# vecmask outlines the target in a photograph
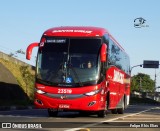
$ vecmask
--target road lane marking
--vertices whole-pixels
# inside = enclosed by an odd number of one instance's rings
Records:
[[[160,117],[158,118],[154,118],[148,117],[150,118],[146,117],[148,118],[143,118],[139,116],[139,118],[135,118],[140,120],[143,119],[160,119]],[[136,119],[134,118],[124,118],[127,119]],[[125,120],[122,118],[122,119],[120,118],[121,120]]]
[[[0,115],[0,117],[12,117],[16,118],[14,117],[20,118],[18,117],[23,118],[21,117],[30,118],[39,118],[44,116],[26,116],[14,115]],[[46,116],[46,118],[47,118],[47,117]]]
[[[156,123],[157,121],[150,121],[152,120],[148,121],[143,121],[145,120],[141,121],[135,120],[133,121],[115,121],[113,122],[122,123],[126,122],[128,123],[132,123],[136,122],[134,123],[138,122],[139,123],[141,122],[144,123],[142,122],[146,123],[144,122],[151,123]],[[158,121],[158,122],[159,122],[160,121]]]
[[[151,110],[152,109],[154,108],[151,108],[143,111],[137,112],[139,113],[134,113],[119,117],[110,119],[103,121],[97,122],[90,124],[85,125],[75,128],[73,128],[65,130],[66,131],[77,131],[82,130],[87,128],[88,130],[88,127],[92,127],[97,125],[100,124],[101,124],[105,122],[112,122],[117,120],[120,119],[128,117],[132,117],[132,116],[140,114]]]

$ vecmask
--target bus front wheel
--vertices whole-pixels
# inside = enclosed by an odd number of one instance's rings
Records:
[[[106,115],[106,110],[102,110],[98,112],[98,117],[104,118]]]

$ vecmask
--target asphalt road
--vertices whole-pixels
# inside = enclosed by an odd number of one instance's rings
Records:
[[[104,118],[98,118],[97,115],[91,114],[92,115],[82,116],[77,112],[60,112],[57,117],[48,117],[47,110],[43,109],[18,110],[6,111],[0,111],[0,125],[1,129],[0,130],[4,130],[6,127],[6,131],[14,130],[15,131],[23,130],[27,130],[28,131],[28,129],[33,130],[37,129],[43,131],[51,130],[56,131],[54,130],[60,131],[64,130],[68,131],[81,130],[85,130],[89,131],[90,130],[97,131],[105,130],[109,131],[116,130],[134,130],[132,131],[139,129],[147,131],[152,130],[159,131],[160,129],[160,107],[155,106],[139,105],[130,105],[125,111],[125,113],[120,115],[121,114],[112,114],[108,112],[106,117]]]

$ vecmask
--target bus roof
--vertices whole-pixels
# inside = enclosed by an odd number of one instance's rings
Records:
[[[80,37],[89,37],[102,36],[106,33],[108,32],[103,28],[95,27],[76,26],[63,26],[61,27],[56,27],[49,29],[43,33],[45,34],[43,35],[52,36],[65,36]]]
[[[105,34],[108,34],[111,40],[112,39],[123,51],[124,49],[122,47],[114,38],[105,28],[98,27],[88,26],[60,26],[62,27],[57,27],[51,28],[45,31],[43,35],[48,36],[58,36],[73,37],[101,37]]]

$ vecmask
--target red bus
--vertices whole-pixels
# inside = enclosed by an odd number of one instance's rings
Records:
[[[96,113],[100,117],[105,117],[106,113],[106,110],[111,110],[112,113],[117,114],[122,114],[125,108],[129,105],[130,89],[130,66],[129,57],[121,46],[111,35],[106,29],[97,27],[74,27],[57,27],[49,29],[43,33],[40,42],[36,42],[29,45],[27,49],[27,53],[26,58],[29,60],[31,56],[33,47],[38,47],[38,52],[37,56],[36,69],[35,98],[34,103],[37,108],[47,108],[49,116],[56,116],[59,111],[73,111],[88,112],[92,112]]]

